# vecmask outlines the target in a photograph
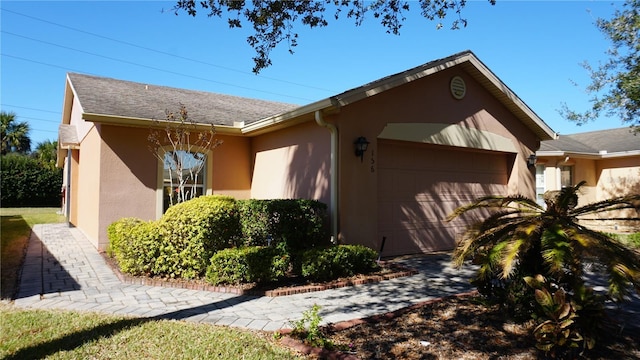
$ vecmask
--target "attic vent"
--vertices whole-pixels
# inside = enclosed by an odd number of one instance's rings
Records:
[[[463,79],[459,76],[455,76],[451,79],[450,86],[450,90],[454,98],[459,100],[463,99],[466,93],[466,85]]]

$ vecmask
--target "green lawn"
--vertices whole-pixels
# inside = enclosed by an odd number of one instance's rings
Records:
[[[32,226],[36,224],[65,222],[65,218],[57,214],[58,208],[0,208],[0,298],[7,299],[12,297],[15,291],[18,271],[21,265],[26,245],[27,245]]]
[[[268,359],[301,359],[288,349],[278,346],[271,334],[203,324],[198,324],[179,321],[142,319],[63,311],[35,310],[23,310],[14,308],[10,305],[0,304],[0,316],[2,328],[0,335],[0,359],[34,359],[38,358],[61,359]]]

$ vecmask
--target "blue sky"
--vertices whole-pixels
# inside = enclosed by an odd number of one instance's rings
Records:
[[[605,52],[610,44],[594,25],[597,17],[610,18],[616,8],[622,8],[622,1],[498,1],[494,7],[484,0],[469,1],[462,15],[469,20],[468,27],[454,31],[448,29],[449,19],[445,20],[443,29],[436,30],[436,23],[421,19],[416,2],[398,36],[387,34],[371,15],[361,27],[355,27],[351,19],[332,20],[328,28],[308,30],[299,26],[299,45],[290,56],[286,45],[276,49],[272,55],[273,65],[255,76],[251,71],[253,51],[246,43],[247,29],[228,29],[224,21],[209,18],[203,13],[194,18],[184,13],[176,17],[170,10],[175,2],[139,1],[41,1],[4,1],[0,2],[1,18],[0,98],[2,111],[14,111],[20,121],[29,121],[33,145],[45,140],[55,140],[60,122],[66,72],[76,72],[152,84],[235,95],[304,105],[398,72],[465,50],[472,50],[496,75],[557,132],[565,134],[625,126],[619,120],[603,118],[580,127],[561,118],[557,111],[564,101],[577,110],[587,110],[589,95],[583,91],[589,80],[588,73],[579,65],[585,61],[595,64],[606,59]]]

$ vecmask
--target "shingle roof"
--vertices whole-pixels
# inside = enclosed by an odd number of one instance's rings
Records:
[[[165,120],[166,116],[165,110],[177,112],[181,103],[186,107],[190,120],[198,123],[233,126],[235,122],[243,122],[247,124],[297,108],[298,105],[267,101],[199,91],[195,91],[140,83],[74,73],[69,73],[68,77],[72,87],[81,104],[84,113],[131,118]]]
[[[587,132],[568,135],[561,135],[555,140],[542,141],[539,151],[557,152],[557,151],[574,153],[599,154],[603,151],[609,153],[613,153],[633,151],[640,151],[640,134],[634,134],[629,127],[606,130]]]

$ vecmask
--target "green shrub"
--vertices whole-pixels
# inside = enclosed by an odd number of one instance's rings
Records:
[[[107,233],[109,241],[106,252],[109,257],[115,258],[119,257],[123,250],[122,248],[126,245],[127,241],[130,241],[131,233],[131,229],[143,222],[141,219],[130,217],[128,218],[122,218],[114,222],[107,227]]]
[[[240,214],[242,234],[247,246],[252,246],[256,245],[263,246],[267,245],[269,235],[277,243],[285,243],[288,251],[293,254],[309,249],[329,245],[327,205],[315,200],[293,199],[258,200],[238,200]]]
[[[123,272],[134,275],[147,275],[152,273],[153,267],[159,253],[160,236],[156,222],[145,222],[139,219],[133,218],[123,218],[113,223],[108,227],[107,231],[109,239],[109,245],[106,252],[117,261],[120,268]]]
[[[53,169],[42,164],[36,159],[20,154],[10,154],[1,156],[0,173],[1,182],[0,183],[0,202],[3,207],[56,207],[61,205],[62,173],[62,169]]]
[[[575,358],[582,357],[586,351],[594,348],[604,319],[604,298],[600,295],[595,294],[592,288],[582,286],[573,293],[568,293],[556,284],[548,282],[543,276],[538,274],[534,277],[525,277],[524,279],[528,286],[535,290],[535,298],[538,306],[532,316],[539,323],[533,331],[536,342],[536,347],[544,352],[546,357],[557,358]]]
[[[334,345],[326,336],[323,332],[320,326],[323,318],[318,314],[321,307],[314,303],[312,308],[303,312],[303,316],[302,319],[292,322],[293,329],[291,334],[295,337],[303,341],[307,344],[316,347],[332,349]]]
[[[361,245],[337,245],[332,247],[312,249],[303,253],[301,260],[301,274],[305,277],[315,281],[325,281],[358,274],[365,274],[377,270],[379,267],[376,261],[377,257],[377,253],[372,249]]]
[[[224,249],[212,256],[210,263],[207,269],[206,276],[207,281],[214,285],[223,284],[234,284],[254,282],[266,282],[275,281],[284,277],[290,266],[289,256],[282,250],[276,247],[265,247],[254,246],[250,247]]]
[[[225,196],[202,196],[170,207],[158,223],[161,236],[161,242],[159,246],[159,254],[153,268],[154,274],[175,278],[195,278],[203,276],[213,254],[220,250],[238,245],[240,240],[239,216],[235,199]]]

